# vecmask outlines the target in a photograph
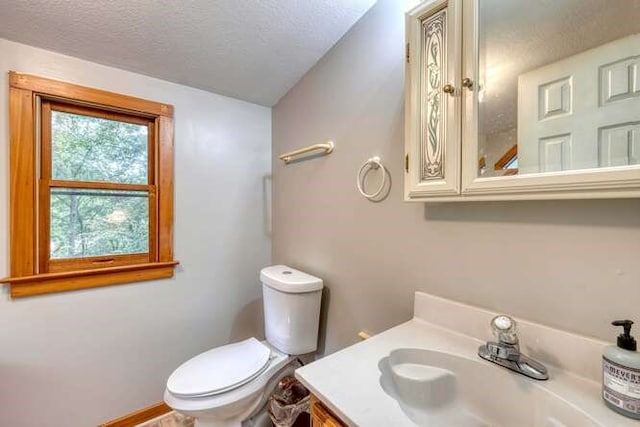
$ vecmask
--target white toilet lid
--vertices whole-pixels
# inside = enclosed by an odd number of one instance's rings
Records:
[[[167,390],[177,396],[188,397],[207,396],[222,393],[236,388],[252,380],[264,370],[268,363],[271,352],[269,348],[254,338],[250,338],[244,341],[215,348],[192,358],[179,367],[172,373],[167,382]]]

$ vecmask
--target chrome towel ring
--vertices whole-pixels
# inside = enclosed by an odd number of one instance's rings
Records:
[[[358,190],[364,197],[370,200],[374,199],[382,193],[385,187],[388,173],[386,168],[381,163],[380,157],[376,156],[368,159],[360,168],[357,174],[356,182]],[[366,177],[371,170],[381,170],[382,174],[382,178],[380,186],[374,193],[366,193],[364,189]]]

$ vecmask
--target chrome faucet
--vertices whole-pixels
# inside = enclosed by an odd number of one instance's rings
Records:
[[[547,380],[549,377],[546,367],[537,361],[520,353],[519,342],[516,332],[516,321],[507,315],[500,315],[493,318],[491,322],[492,329],[499,342],[487,342],[487,344],[480,346],[478,350],[478,355],[484,359],[529,377],[538,380]]]

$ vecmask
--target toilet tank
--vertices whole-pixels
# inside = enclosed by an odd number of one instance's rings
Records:
[[[266,340],[278,350],[290,355],[298,355],[314,352],[317,347],[320,311],[323,283],[321,279],[283,265],[269,266],[261,270],[260,277],[262,284]]]

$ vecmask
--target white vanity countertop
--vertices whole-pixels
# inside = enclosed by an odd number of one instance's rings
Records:
[[[404,413],[395,399],[385,393],[381,385],[381,372],[378,365],[392,350],[402,348],[416,348],[439,351],[473,359],[492,366],[496,369],[505,369],[477,357],[477,350],[483,341],[414,317],[409,321],[298,369],[295,376],[331,410],[349,425],[366,427],[371,426],[415,426]],[[550,377],[549,381],[537,381],[522,377],[526,381],[530,381],[587,412],[595,421],[603,426],[640,426],[639,422],[624,417],[608,409],[602,401],[600,383],[548,365]]]

